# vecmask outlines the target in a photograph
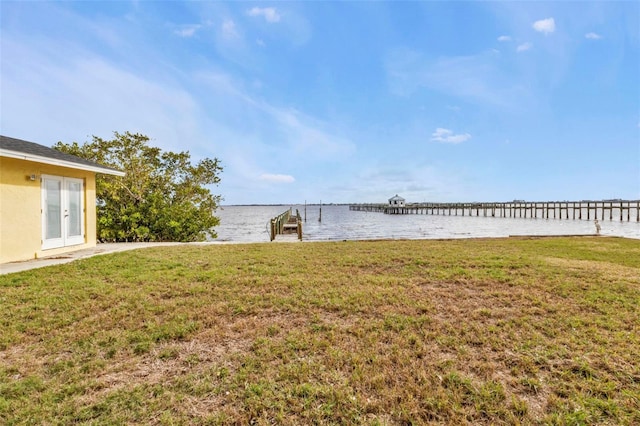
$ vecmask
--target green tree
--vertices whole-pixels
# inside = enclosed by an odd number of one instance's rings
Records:
[[[93,141],[80,145],[76,142],[69,144],[57,142],[55,149],[124,171],[126,175],[122,177],[98,174],[96,178],[97,224],[97,238],[101,241],[203,241],[208,235],[216,237],[213,227],[219,224],[219,219],[214,214],[222,197],[212,194],[206,185],[218,185],[222,168],[217,159],[206,158],[192,166],[189,152],[162,152],[159,148],[148,146],[149,137],[139,134],[114,132],[114,138],[108,141],[93,135]]]

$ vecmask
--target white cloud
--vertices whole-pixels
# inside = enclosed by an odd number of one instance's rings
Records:
[[[247,11],[247,15],[255,17],[260,16],[264,17],[265,20],[270,23],[276,23],[280,21],[282,17],[278,13],[276,9],[271,7],[262,8],[258,7],[255,7]]]
[[[511,41],[511,37],[507,35],[502,35],[497,38],[497,40],[500,42],[504,42]]]
[[[295,178],[294,177],[290,175],[280,174],[264,174],[260,175],[259,180],[274,183],[291,183],[295,182]]]
[[[594,32],[590,32],[585,34],[585,38],[593,40],[598,40],[602,38],[602,36]]]
[[[224,38],[231,39],[238,38],[239,36],[236,26],[233,20],[229,19],[225,19],[223,22],[222,27],[222,34]]]
[[[198,24],[194,24],[190,25],[185,25],[180,28],[181,29],[174,30],[174,34],[178,35],[178,36],[187,38],[192,37],[195,35],[195,34],[202,26]]]
[[[545,19],[539,20],[534,22],[532,26],[536,31],[544,33],[546,35],[555,31],[555,21],[553,17]]]
[[[461,134],[456,134],[451,130],[443,128],[437,128],[435,132],[432,135],[431,141],[438,142],[457,144],[464,142],[470,139],[471,135],[467,133]]]
[[[525,43],[518,45],[516,49],[517,52],[521,52],[526,51],[532,48],[533,46],[533,44],[529,42],[525,42]]]

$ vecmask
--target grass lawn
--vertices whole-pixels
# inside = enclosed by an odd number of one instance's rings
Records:
[[[390,241],[222,245],[152,248],[95,257],[64,265],[0,276],[0,424],[425,424],[556,424],[561,425],[640,424],[640,241],[622,238],[581,238]]]

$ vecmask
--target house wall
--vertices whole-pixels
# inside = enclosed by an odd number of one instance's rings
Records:
[[[55,255],[95,246],[96,242],[95,173],[87,171],[4,157],[0,157],[0,263],[32,259],[47,256]],[[43,174],[83,179],[85,188],[84,201],[85,214],[84,219],[85,243],[77,245],[47,250],[42,250],[41,182],[39,177]],[[29,180],[29,175],[36,175],[36,181]]]

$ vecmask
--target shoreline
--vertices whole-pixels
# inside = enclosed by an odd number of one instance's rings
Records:
[[[94,247],[52,256],[0,264],[0,275],[15,273],[68,263],[78,260],[96,256],[126,251],[156,247],[182,246],[189,245],[197,246],[214,245],[259,244],[273,243],[268,241],[204,241],[202,242],[135,242],[113,243],[99,243]],[[632,240],[640,240],[635,238],[623,236],[595,234],[552,235],[513,235],[497,237],[474,237],[452,238],[383,238],[359,239],[295,240],[272,241],[274,243],[320,243],[343,242],[361,242],[426,241],[495,240],[514,239],[541,239],[595,237],[612,238],[620,238]]]

